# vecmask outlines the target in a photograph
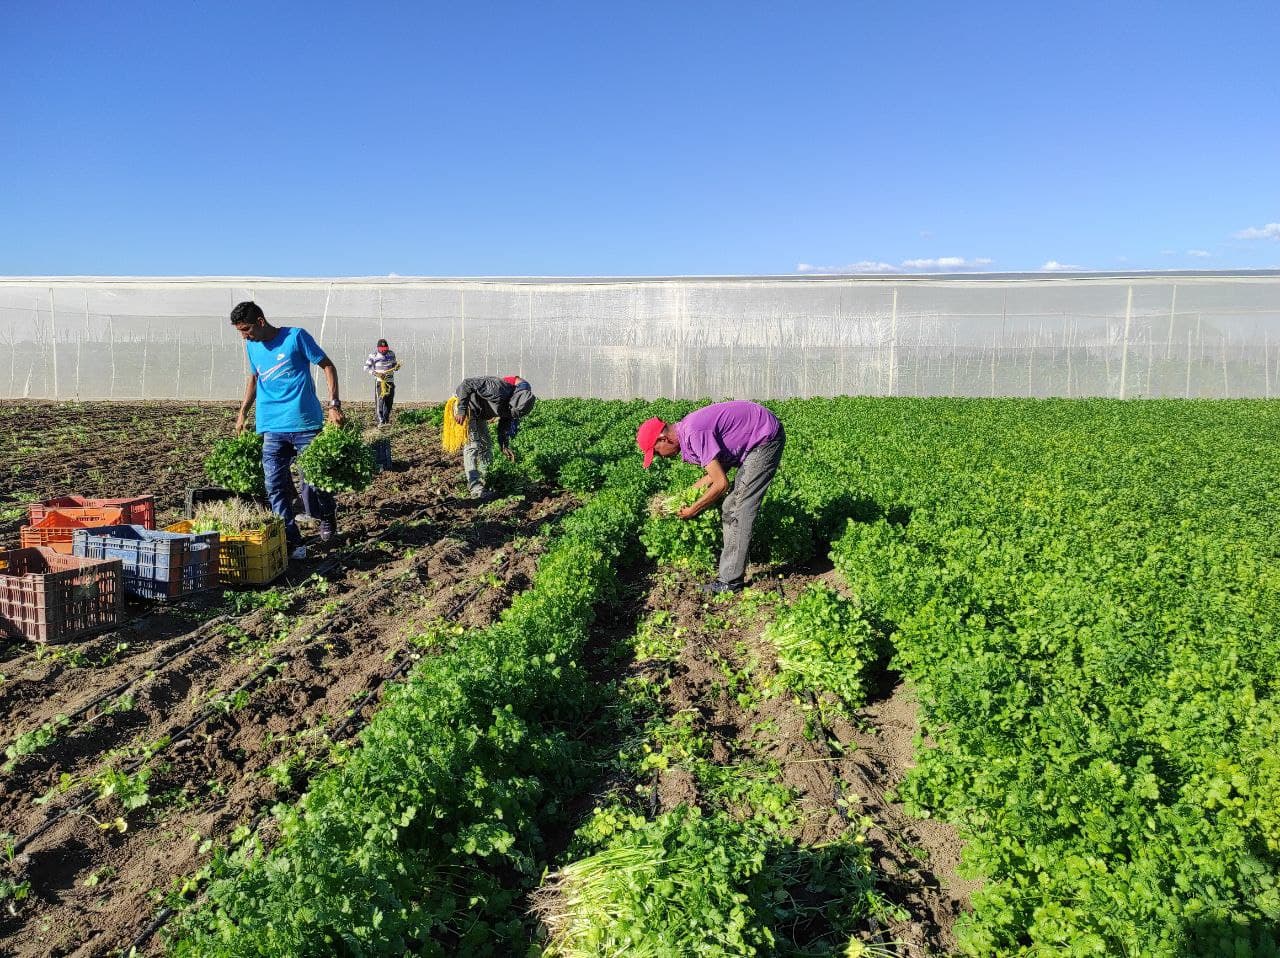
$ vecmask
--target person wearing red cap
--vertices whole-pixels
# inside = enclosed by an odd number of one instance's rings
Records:
[[[402,367],[386,339],[378,339],[374,352],[369,355],[364,365],[365,370],[374,377],[374,394],[376,422],[379,427],[389,423],[395,395],[394,373]]]
[[[456,390],[455,421],[460,424],[466,419],[468,429],[467,440],[463,447],[464,470],[470,495],[477,502],[492,498],[485,485],[485,478],[492,459],[492,446],[487,422],[498,419],[497,431],[500,450],[507,459],[514,462],[515,456],[510,444],[517,433],[522,419],[532,410],[536,401],[529,383],[519,376],[494,377],[486,376],[465,379]]]
[[[638,427],[636,443],[644,455],[644,468],[649,468],[655,455],[672,457],[679,453],[683,459],[706,470],[694,487],[704,490],[698,500],[678,512],[679,519],[690,519],[726,496],[722,507],[723,541],[717,580],[699,587],[710,594],[738,591],[742,588],[752,529],[759,506],[779,466],[785,443],[785,431],[773,412],[754,402],[730,401],[705,406],[672,424],[653,417]],[[738,468],[731,492],[727,470]]]

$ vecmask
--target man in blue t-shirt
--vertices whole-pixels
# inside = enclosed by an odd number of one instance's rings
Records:
[[[309,367],[314,364],[324,371],[330,393],[327,418],[340,426],[345,421],[341,408],[336,367],[308,332],[300,328],[271,326],[258,304],[248,300],[233,307],[230,320],[245,341],[250,371],[235,427],[237,434],[245,429],[247,412],[257,403],[256,430],[263,435],[263,468],[272,511],[283,518],[292,559],[305,559],[306,550],[296,523],[293,505],[295,491],[290,470],[295,459],[319,433],[325,419]],[[300,497],[307,515],[320,519],[320,540],[327,543],[336,533],[336,502],[334,496],[309,486],[303,475]]]

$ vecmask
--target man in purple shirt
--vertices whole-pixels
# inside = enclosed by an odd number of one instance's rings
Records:
[[[703,467],[706,473],[694,486],[704,490],[698,500],[678,512],[679,519],[690,519],[718,501],[729,489],[728,469],[739,469],[732,490],[722,505],[723,543],[717,580],[700,587],[710,594],[739,591],[742,587],[753,523],[768,486],[778,469],[785,442],[785,433],[779,420],[767,408],[747,400],[716,403],[693,412],[676,423],[666,423],[659,418],[651,418],[638,428],[637,445],[644,454],[644,468],[650,467],[654,454],[669,458],[679,453],[685,461]]]

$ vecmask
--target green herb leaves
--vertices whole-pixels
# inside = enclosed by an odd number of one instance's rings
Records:
[[[357,430],[351,427],[341,427],[329,422],[307,446],[297,460],[297,464],[309,484],[323,491],[333,493],[363,491],[372,481],[376,466],[374,454],[370,446],[363,442]]]
[[[221,438],[215,442],[211,453],[205,461],[205,473],[212,482],[238,493],[266,498],[265,478],[262,464],[263,440],[261,435],[251,431],[244,431],[233,437]]]

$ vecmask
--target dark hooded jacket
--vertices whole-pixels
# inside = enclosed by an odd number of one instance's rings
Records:
[[[498,439],[501,448],[507,448],[518,429],[518,421],[530,412],[537,401],[527,383],[514,386],[495,376],[467,378],[455,390],[459,405],[469,417],[476,417],[482,421],[498,420]]]

